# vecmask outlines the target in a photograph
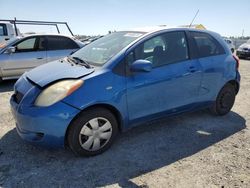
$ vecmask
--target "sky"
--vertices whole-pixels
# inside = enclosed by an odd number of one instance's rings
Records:
[[[126,30],[132,28],[137,28],[160,25],[175,26],[190,24],[197,10],[200,10],[193,24],[202,24],[208,29],[219,33],[224,36],[250,36],[250,0],[208,0],[204,1],[200,0],[127,0],[44,0],[37,1],[33,0],[0,0],[0,19],[11,19],[15,18],[22,20],[67,21],[74,34],[89,35],[107,34],[111,30]],[[20,26],[21,32],[36,31],[52,33],[56,31],[54,27],[50,26],[34,26],[30,27],[24,26]],[[63,26],[59,28],[66,34],[66,30]]]

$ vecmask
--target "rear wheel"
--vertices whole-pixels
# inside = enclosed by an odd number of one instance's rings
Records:
[[[103,152],[109,148],[114,140],[118,132],[118,126],[117,121],[115,117],[109,110],[102,108],[94,108],[96,109],[87,110],[81,113],[79,117],[74,120],[70,126],[67,137],[68,144],[72,151],[76,154],[82,156],[91,156],[99,154]]]
[[[226,114],[229,113],[234,104],[236,93],[235,89],[233,85],[228,83],[222,88],[217,97],[216,100],[213,105],[210,109],[212,113],[216,115],[220,115],[221,116]]]

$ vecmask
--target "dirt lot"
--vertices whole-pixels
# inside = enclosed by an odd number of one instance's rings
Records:
[[[23,142],[16,133],[15,128],[15,124],[11,115],[8,100],[12,93],[13,81],[4,82],[0,86],[0,187],[100,187],[104,186],[111,187],[228,187],[250,187],[250,82],[250,61],[242,60],[240,64],[242,79],[240,92],[237,97],[236,103],[232,111],[227,115],[223,117],[214,117],[205,111],[201,111],[159,121],[146,126],[138,127],[121,135],[110,150],[103,154],[95,157],[87,158],[77,158],[68,150],[50,151],[32,146]]]

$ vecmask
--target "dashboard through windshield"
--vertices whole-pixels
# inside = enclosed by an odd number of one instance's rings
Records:
[[[101,66],[104,64],[123,49],[124,48],[134,41],[146,33],[141,32],[127,31],[123,31],[121,32],[115,32],[107,35],[85,46],[84,47],[73,54],[72,53],[72,57],[76,57],[81,59],[92,65]]]

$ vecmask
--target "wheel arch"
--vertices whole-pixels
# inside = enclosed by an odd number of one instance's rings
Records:
[[[235,90],[235,94],[237,94],[239,91],[239,83],[235,80],[231,80],[229,81],[224,85],[229,84],[230,84],[234,86]]]
[[[109,110],[112,114],[114,114],[115,117],[118,123],[118,128],[119,132],[122,132],[123,123],[122,120],[122,116],[118,109],[113,106],[109,104],[106,104],[102,103],[100,104],[96,104],[89,106],[88,107],[83,109],[73,118],[68,126],[66,131],[65,134],[64,141],[64,145],[66,146],[68,145],[67,140],[68,131],[69,131],[71,123],[81,115],[84,111],[89,110],[96,108],[101,108]]]

